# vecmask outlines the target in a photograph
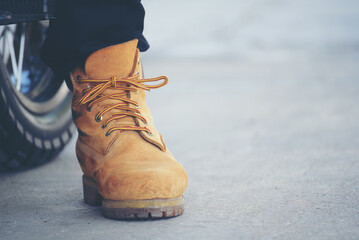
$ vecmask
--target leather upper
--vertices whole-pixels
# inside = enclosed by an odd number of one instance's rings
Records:
[[[125,43],[108,47],[95,52],[89,56],[85,64],[85,70],[77,67],[70,75],[73,86],[73,98],[72,109],[74,121],[79,130],[79,134],[76,146],[76,154],[82,169],[85,175],[94,179],[97,183],[99,192],[105,199],[114,200],[130,200],[164,198],[172,198],[181,196],[187,187],[188,180],[186,172],[169,151],[163,141],[162,137],[153,124],[152,116],[146,104],[146,91],[138,88],[136,92],[128,91],[126,96],[139,104],[138,109],[142,116],[147,120],[147,124],[136,117],[129,116],[111,121],[104,127],[104,121],[113,115],[122,113],[120,109],[112,109],[104,114],[101,121],[96,120],[97,114],[103,109],[120,101],[116,99],[107,99],[97,102],[90,108],[85,104],[80,104],[79,101],[85,92],[90,90],[96,85],[89,83],[85,83],[76,79],[106,79],[116,76],[126,77],[138,74],[139,79],[143,79],[140,55],[137,47],[137,39]],[[147,128],[152,132],[126,130],[116,131],[106,134],[109,128],[129,124]],[[103,95],[116,93],[117,89],[111,88],[104,90]]]

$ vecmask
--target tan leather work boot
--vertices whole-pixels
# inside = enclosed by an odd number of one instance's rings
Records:
[[[146,105],[145,91],[163,86],[169,81],[166,76],[150,79],[143,79],[139,52],[137,48],[137,39],[125,43],[108,47],[97,51],[88,57],[85,64],[85,69],[76,68],[70,75],[73,85],[73,100],[72,104],[73,118],[79,133],[76,146],[76,153],[83,172],[84,199],[87,204],[96,205],[102,204],[103,213],[105,217],[116,219],[156,218],[177,216],[183,213],[183,194],[187,186],[188,180],[185,170],[175,159],[166,147],[160,134],[154,127],[151,114]],[[146,83],[156,81],[161,81],[156,85]]]

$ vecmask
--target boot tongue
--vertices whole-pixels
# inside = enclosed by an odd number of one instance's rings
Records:
[[[85,63],[85,72],[89,79],[105,79],[113,77],[113,76],[128,77],[131,73],[133,67],[135,55],[136,53],[138,40],[136,39],[129,41],[121,44],[115,45],[101,49],[91,54],[87,59]]]
[[[97,51],[90,55],[87,59],[85,63],[85,72],[89,80],[90,79],[108,79],[114,76],[127,77],[132,73],[136,54],[137,52],[137,44],[139,40],[136,39],[120,44],[108,47]],[[117,121],[121,122],[118,124],[131,125],[135,125],[134,117],[125,117]],[[116,104],[122,101],[111,99],[106,99],[103,101],[101,101],[101,105],[106,106],[110,106]],[[119,93],[119,91],[115,89],[108,88],[103,91],[102,94],[106,95],[115,93]],[[112,115],[121,114],[122,110],[117,109],[113,109],[108,112]]]

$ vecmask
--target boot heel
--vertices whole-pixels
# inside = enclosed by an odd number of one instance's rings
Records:
[[[98,193],[97,189],[97,185],[95,181],[88,177],[84,175],[83,176],[83,184],[84,202],[87,204],[94,206],[101,206],[102,202],[102,196]]]

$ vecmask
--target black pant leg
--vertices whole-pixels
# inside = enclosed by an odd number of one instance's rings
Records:
[[[136,38],[139,39],[138,48],[142,51],[146,51],[150,46],[142,34],[144,21],[145,12],[140,0],[58,0],[56,8],[56,20],[51,21],[47,36],[42,51],[42,56],[44,60],[52,69],[58,75],[67,79],[70,72],[77,66],[83,66],[86,59],[89,55],[95,51],[105,47],[125,42]]]

